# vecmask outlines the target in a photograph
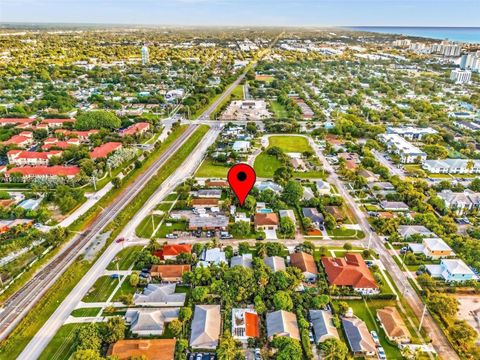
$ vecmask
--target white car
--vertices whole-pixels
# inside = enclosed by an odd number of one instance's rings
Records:
[[[371,331],[370,333],[374,341],[377,346],[380,346],[380,343],[378,335],[376,332],[377,331]]]
[[[382,360],[386,360],[387,359],[386,354],[383,348],[384,347],[379,347],[377,350],[378,354],[378,358]]]

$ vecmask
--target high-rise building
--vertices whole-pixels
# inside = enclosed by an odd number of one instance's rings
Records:
[[[465,70],[466,69],[479,72],[480,70],[480,51],[475,52],[477,53],[472,53],[464,54],[460,59],[460,68]]]
[[[455,81],[456,84],[464,84],[470,82],[472,73],[468,70],[454,69],[451,73],[450,78],[451,80]]]
[[[149,50],[147,46],[145,44],[141,49],[142,66],[143,65],[145,65],[149,63]]]

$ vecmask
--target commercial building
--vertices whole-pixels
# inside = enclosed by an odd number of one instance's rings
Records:
[[[480,160],[462,159],[445,159],[441,160],[427,160],[423,162],[422,167],[425,170],[431,173],[459,174],[480,174]]]
[[[409,126],[405,126],[407,127],[388,127],[387,130],[387,134],[396,134],[401,136],[406,139],[413,140],[420,140],[426,135],[439,133],[437,131],[429,127],[425,128],[420,128]]]
[[[401,136],[397,134],[382,134],[378,136],[382,142],[387,146],[387,150],[399,156],[402,163],[409,163],[422,162],[427,159],[427,154],[421,150],[417,147],[406,140]]]
[[[470,70],[466,70],[456,69],[451,71],[450,80],[454,81],[457,84],[462,84],[469,83],[471,80],[472,73]]]

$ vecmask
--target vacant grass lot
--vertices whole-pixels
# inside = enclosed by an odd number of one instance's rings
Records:
[[[76,309],[72,311],[71,316],[76,317],[93,317],[95,316],[100,312],[101,308],[94,307],[96,308],[82,308]]]
[[[187,225],[186,221],[179,221],[165,220],[161,226],[160,227],[155,236],[155,237],[159,237],[164,238],[167,234],[172,233],[175,231],[186,231],[187,227]]]
[[[132,246],[121,250],[116,256],[116,258],[107,266],[107,270],[117,270],[117,262],[118,264],[118,270],[128,270],[133,264],[135,260],[136,253],[142,250],[143,246]]]
[[[305,151],[312,151],[312,148],[310,147],[306,138],[298,136],[270,136],[269,139],[269,147],[276,147],[280,148],[284,152],[297,152],[301,153]]]
[[[278,102],[276,101],[272,101],[271,103],[271,107],[274,113],[274,117],[278,119],[283,118],[288,118],[288,113],[284,106]]]
[[[50,342],[43,352],[39,358],[41,360],[67,360],[71,357],[75,350],[76,344],[75,340],[77,331],[82,327],[89,324],[66,324],[61,327]]]
[[[205,159],[202,163],[200,167],[195,175],[196,177],[207,178],[226,178],[228,172],[230,168],[226,166],[215,164],[213,160],[211,159]]]
[[[276,170],[282,166],[282,164],[275,156],[269,155],[264,152],[255,157],[254,167],[257,177],[264,178],[271,178]]]
[[[160,223],[164,217],[164,215],[153,215],[151,214],[149,215],[143,219],[136,229],[136,234],[138,237],[145,238],[151,238],[155,229]],[[152,222],[152,218],[153,216],[153,220]]]
[[[109,276],[102,276],[96,280],[94,284],[82,300],[84,302],[102,302],[107,301],[108,298],[112,293],[115,288],[118,284],[119,279],[114,279]]]

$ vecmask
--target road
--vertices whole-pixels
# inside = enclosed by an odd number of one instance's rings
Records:
[[[403,170],[397,167],[392,163],[385,158],[384,154],[374,149],[372,151],[378,161],[384,166],[390,170],[391,175],[395,175],[400,177],[401,179],[405,178],[405,174]]]
[[[191,125],[179,138],[175,140],[169,148],[143,173],[118,196],[116,200],[103,210],[85,231],[75,236],[65,244],[62,247],[58,253],[19,290],[7,300],[3,306],[2,316],[0,320],[0,340],[5,339],[8,335],[32,307],[37,302],[62,274],[81,252],[86,247],[99,235],[107,224],[119,214],[121,210],[136,197],[147,183],[168,160],[186,141],[189,137],[198,127],[198,125]]]
[[[372,248],[379,256],[387,271],[392,278],[419,320],[424,310],[424,304],[411,285],[407,277],[394,261],[392,257],[384,246],[383,241],[376,233],[371,230],[366,214],[360,209],[358,205],[350,194],[346,189],[343,182],[338,176],[333,168],[323,155],[323,153],[311,138],[308,137],[310,144],[323,164],[324,167],[329,173],[328,181],[336,186],[340,194],[344,199],[354,214],[363,231],[368,234],[367,246]],[[459,358],[440,328],[427,311],[423,324],[423,327],[430,338],[435,349],[442,358],[453,360]]]

